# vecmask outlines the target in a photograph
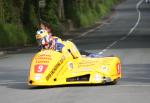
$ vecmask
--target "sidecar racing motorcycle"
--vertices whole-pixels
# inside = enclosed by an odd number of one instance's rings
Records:
[[[28,85],[31,86],[50,86],[76,84],[104,84],[108,83],[112,84],[116,84],[117,82],[121,77],[121,63],[119,58],[114,56],[106,57],[102,57],[98,56],[98,53],[95,57],[95,54],[81,55],[79,51],[73,42],[69,41],[61,41],[62,46],[56,45],[58,49],[59,50],[53,49],[45,49],[45,48],[36,53],[32,59],[31,65],[29,70],[28,81]]]

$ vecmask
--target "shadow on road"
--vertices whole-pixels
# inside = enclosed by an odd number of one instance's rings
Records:
[[[98,87],[107,86],[112,86],[114,85],[109,83],[105,84],[75,84],[65,85],[51,86],[28,86],[27,83],[17,83],[13,82],[15,83],[6,84],[2,84],[2,86],[6,86],[8,88],[18,89],[25,90],[33,90],[48,89],[63,88],[67,88],[78,87],[76,88],[80,87],[84,87],[82,88],[87,87],[93,87],[100,86]]]

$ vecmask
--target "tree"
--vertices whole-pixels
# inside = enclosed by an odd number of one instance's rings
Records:
[[[3,2],[4,1],[0,0],[0,22],[4,22],[4,13]]]
[[[59,0],[58,5],[58,16],[60,20],[63,20],[65,18],[64,13],[64,1],[63,0]]]

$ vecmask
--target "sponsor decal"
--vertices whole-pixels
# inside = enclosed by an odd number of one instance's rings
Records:
[[[68,62],[68,69],[71,70],[74,68],[73,63],[72,62]]]
[[[81,61],[79,64],[79,67],[91,66],[96,65],[94,64],[98,61],[88,60],[83,61],[85,60]]]
[[[92,68],[83,68],[82,71],[88,71],[92,70]]]
[[[40,55],[34,59],[49,59],[47,60],[51,59],[50,60],[52,59],[51,55],[43,54]]]
[[[41,74],[37,74],[34,76],[35,80],[40,80],[42,76]]]
[[[41,60],[45,59],[43,60],[52,60],[52,58],[50,57],[39,57],[34,59],[38,59],[39,60],[40,59]]]
[[[109,70],[109,68],[107,66],[103,65],[100,67],[101,71],[106,72],[110,71]]]
[[[50,55],[51,52],[49,50],[45,50],[41,52],[43,53],[40,55]]]
[[[41,54],[43,55],[39,55],[39,56],[35,58],[35,62],[40,64],[45,63],[49,63],[50,59],[51,61],[52,59],[51,55]]]
[[[65,56],[62,56],[62,58],[60,60],[53,68],[47,76],[46,79],[47,81],[51,78],[58,68],[63,62],[65,60]]]
[[[94,78],[96,82],[98,82],[102,80],[101,76],[99,74],[95,74]]]
[[[48,61],[40,60],[36,60],[36,63],[41,64],[45,63],[46,64],[50,62]]]

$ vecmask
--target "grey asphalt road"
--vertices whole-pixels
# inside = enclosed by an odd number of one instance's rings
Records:
[[[92,30],[88,31],[81,36],[74,40],[78,47],[86,50],[91,52],[95,52],[99,53],[104,56],[113,54],[120,57],[122,61],[122,66],[123,78],[119,81],[117,85],[97,86],[74,86],[58,87],[40,88],[36,88],[32,89],[27,86],[26,82],[28,74],[31,58],[34,54],[34,52],[23,53],[0,56],[0,102],[3,103],[42,103],[101,103],[149,103],[150,99],[150,28],[150,4],[146,4],[140,0],[125,0],[116,7],[116,11],[112,17],[112,20]]]

